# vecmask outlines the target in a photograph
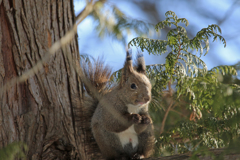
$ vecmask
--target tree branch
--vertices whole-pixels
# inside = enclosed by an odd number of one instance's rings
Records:
[[[223,148],[219,149],[210,149],[209,152],[214,155],[216,159],[220,159],[222,156],[222,159],[227,160],[238,160],[240,157],[240,153],[238,152],[232,152],[234,151],[227,152],[227,149],[222,149]],[[191,152],[184,154],[179,154],[171,156],[162,157],[154,158],[148,158],[144,160],[186,160],[191,158],[189,157],[191,157],[193,153]],[[200,160],[210,160],[214,159],[212,157],[208,155],[206,156],[202,156],[198,154],[197,156],[199,159]]]
[[[160,130],[160,136],[162,134],[164,130],[165,124],[169,111],[170,111],[173,104],[174,100],[171,100],[171,101],[165,113],[162,123]],[[170,96],[172,97],[172,93],[171,82],[171,78],[168,83],[168,87]]]

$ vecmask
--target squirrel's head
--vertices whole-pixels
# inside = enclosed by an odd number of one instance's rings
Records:
[[[122,75],[120,83],[120,88],[121,88],[124,99],[125,102],[129,105],[140,107],[150,102],[151,98],[151,84],[149,80],[146,75],[146,67],[142,52],[137,55],[136,66],[133,67],[132,60],[132,55],[131,50],[128,50],[127,53],[126,60],[124,66],[122,70]]]

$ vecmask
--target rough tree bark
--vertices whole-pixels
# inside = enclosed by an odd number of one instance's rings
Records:
[[[15,141],[21,141],[26,143],[29,149],[27,153],[27,159],[77,159],[77,157],[81,159],[89,159],[87,149],[85,143],[87,143],[85,130],[79,127],[75,127],[73,111],[73,98],[76,95],[81,95],[81,83],[70,63],[75,63],[79,64],[79,57],[77,36],[71,43],[59,51],[46,62],[42,65],[45,67],[34,76],[22,83],[19,83],[7,89],[0,98],[0,148]],[[58,40],[70,29],[74,22],[74,13],[73,0],[0,0],[0,85],[1,87],[12,78],[22,75],[24,71],[28,70],[32,67],[46,54],[53,43]],[[66,56],[69,53],[74,61],[70,62]],[[74,107],[80,107],[79,105]]]

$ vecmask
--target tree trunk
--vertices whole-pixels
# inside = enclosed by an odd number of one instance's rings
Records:
[[[35,76],[31,77],[23,83],[19,83],[7,89],[0,98],[0,149],[15,141],[21,141],[28,145],[27,159],[77,159],[77,157],[83,159],[88,159],[85,142],[87,142],[85,133],[82,128],[75,127],[73,111],[73,98],[76,95],[81,95],[81,83],[75,71],[71,65],[71,63],[79,64],[79,58],[77,37],[71,43],[62,49],[57,51],[56,55],[52,56],[48,61],[43,64],[44,68],[39,71]],[[74,22],[74,13],[73,0],[0,0],[0,87],[13,78],[21,75],[27,70],[31,68],[46,54],[53,43],[58,40],[70,29]],[[74,61],[70,63],[66,55],[69,54]]]

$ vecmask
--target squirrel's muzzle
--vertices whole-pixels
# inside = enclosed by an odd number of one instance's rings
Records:
[[[144,97],[144,101],[147,103],[150,99],[150,97]]]
[[[136,104],[144,104],[149,102],[151,98],[150,95],[143,95],[136,100],[135,101]]]

